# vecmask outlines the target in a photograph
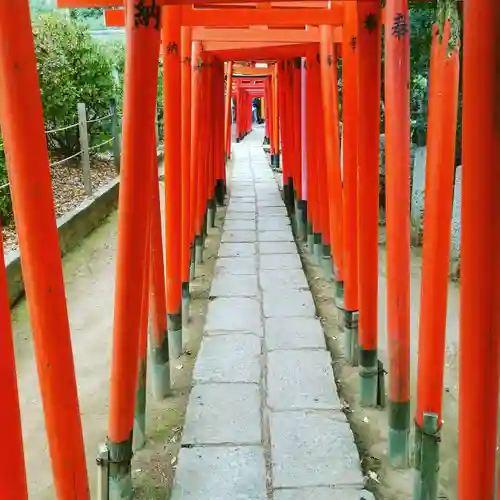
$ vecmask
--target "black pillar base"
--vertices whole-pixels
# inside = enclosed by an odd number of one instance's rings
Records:
[[[290,194],[289,192],[289,188],[288,184],[284,184],[283,187],[283,196],[285,204],[288,210]]]
[[[288,210],[291,217],[295,214],[295,204],[296,194],[294,186],[293,178],[289,176],[288,180],[288,184],[289,188],[288,187],[290,198],[289,196],[289,201]]]
[[[298,202],[298,206],[301,210],[302,217],[302,221],[304,225],[304,227],[307,227],[308,221],[307,201],[308,200],[299,200]]]
[[[224,204],[225,190],[225,184],[223,179],[217,179],[215,187],[215,199],[216,201],[219,206],[223,206]]]
[[[240,138],[238,137],[236,137],[236,143],[239,143],[240,142]]]
[[[272,154],[270,155],[271,163],[271,168],[275,169],[279,169],[280,167],[280,155],[278,154]]]

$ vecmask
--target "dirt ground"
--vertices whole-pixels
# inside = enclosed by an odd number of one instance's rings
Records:
[[[343,331],[339,328],[340,316],[334,302],[334,290],[331,282],[325,279],[323,272],[311,257],[303,244],[299,244],[301,255],[308,278],[325,331],[333,362],[339,393],[345,402],[346,413],[349,419],[356,438],[365,473],[370,476],[368,487],[378,499],[389,500],[408,500],[412,498],[413,475],[411,470],[394,470],[389,467],[387,460],[388,414],[386,410],[361,408],[359,404],[359,377],[357,368],[353,368],[346,362],[343,352]],[[444,421],[441,448],[440,499],[453,500],[457,498],[456,484],[458,443],[457,439],[458,417],[458,344],[459,288],[456,283],[450,282],[448,296],[448,317],[446,347],[445,386],[443,417]],[[412,415],[415,403],[418,344],[418,318],[420,303],[420,288],[421,258],[419,249],[411,249],[411,347],[413,363],[411,369]],[[386,367],[388,362],[386,327],[386,252],[382,241],[379,250],[379,356]]]
[[[88,197],[85,191],[82,175],[81,164],[77,161],[76,162],[59,165],[51,168],[51,175],[56,217],[61,217],[78,206]],[[93,193],[108,183],[117,176],[116,169],[113,162],[112,156],[108,153],[96,155],[91,158],[91,181]],[[12,220],[3,228],[2,233],[5,254],[16,249],[18,245],[17,234],[14,221]]]
[[[115,212],[78,247],[68,254],[63,261],[64,272],[82,420],[90,485],[93,492],[96,485],[96,470],[95,461],[98,445],[105,439],[107,422],[115,275],[115,263],[117,228],[117,213]],[[165,499],[175,468],[194,362],[200,344],[213,269],[220,240],[221,226],[225,210],[219,208],[215,227],[209,230],[204,264],[197,267],[191,307],[191,321],[185,354],[174,364],[172,371],[174,395],[160,403],[154,401],[149,391],[147,406],[147,429],[148,441],[145,448],[134,456],[133,470],[136,498],[140,500]],[[55,499],[45,433],[40,394],[33,352],[32,339],[26,302],[22,300],[12,311],[23,429],[30,499],[51,500]]]

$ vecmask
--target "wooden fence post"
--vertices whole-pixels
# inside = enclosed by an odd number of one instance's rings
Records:
[[[114,163],[117,175],[120,173],[121,155],[121,143],[120,132],[119,119],[117,111],[116,99],[112,98],[110,106],[110,114],[112,115],[111,120],[112,136],[113,138],[112,143]]]
[[[81,159],[83,175],[83,179],[85,191],[88,196],[92,196],[92,191],[90,167],[89,145],[88,138],[86,108],[85,103],[79,103],[77,107],[78,109],[79,130],[79,134],[81,150]]]

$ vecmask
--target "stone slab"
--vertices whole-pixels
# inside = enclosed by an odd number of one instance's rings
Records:
[[[255,216],[255,212],[246,212],[228,211],[226,214],[225,219],[228,220],[255,220],[256,214]]]
[[[336,390],[330,356],[326,350],[283,350],[269,352],[267,359],[267,404],[274,411],[309,409],[322,410],[328,409],[341,410],[341,404]]]
[[[272,183],[268,185],[261,185],[263,184],[255,185],[255,193],[257,197],[262,196],[267,196],[271,195],[276,196],[281,196],[278,187],[275,183],[273,185]]]
[[[286,216],[282,217],[258,217],[258,228],[260,231],[275,230],[284,230],[290,227],[290,220]]]
[[[224,222],[224,231],[233,231],[237,230],[238,231],[245,230],[256,231],[256,220],[228,220]]]
[[[298,269],[302,269],[302,264],[300,259],[297,254],[290,254],[278,255],[272,254],[270,255],[260,255],[259,262],[259,266],[261,270],[275,270]]]
[[[365,490],[355,489],[342,489],[322,487],[314,488],[287,489],[276,490],[273,495],[273,500],[345,500],[376,500],[372,493]]]
[[[198,445],[203,444],[209,444],[213,445],[222,444],[242,445],[261,444],[261,428],[260,393],[258,384],[206,384],[196,386],[191,390],[183,433],[182,444]]]
[[[290,228],[284,230],[268,231],[258,231],[258,238],[260,242],[293,242],[294,238],[292,232]]]
[[[209,302],[205,330],[207,332],[255,333],[262,336],[262,330],[260,304],[258,300],[253,298],[246,298],[238,297],[230,298],[220,297]]]
[[[229,191],[230,198],[240,198],[238,197],[247,198],[255,198],[254,185],[251,180],[249,181],[238,181],[237,184],[232,186]]]
[[[228,213],[233,212],[248,212],[255,213],[256,209],[256,207],[254,203],[241,203],[233,202],[229,204],[228,209]]]
[[[253,203],[255,206],[256,200],[255,194],[253,192],[253,185],[241,190],[234,191],[236,192],[230,194],[230,199],[229,203]]]
[[[297,290],[309,290],[308,282],[302,269],[292,269],[290,270],[262,270],[259,274],[260,286],[265,291],[271,291],[282,288]],[[279,243],[280,246],[285,244]]]
[[[177,470],[170,500],[267,500],[266,485],[266,472],[263,448],[259,446],[247,446],[245,447],[204,447],[182,448],[180,452]]]
[[[257,275],[243,275],[227,274],[218,273],[213,280],[210,292],[210,297],[255,297],[259,294],[257,279]]]
[[[282,216],[286,216],[287,212],[285,206],[280,206],[282,207],[258,207],[258,214],[261,215],[265,215],[270,216],[268,215]]]
[[[255,196],[252,192],[251,194],[246,192],[247,191],[238,191],[237,190],[236,195],[233,193],[231,193],[231,202],[242,203],[251,203],[255,204],[255,200],[256,200]]]
[[[282,206],[284,202],[277,189],[271,192],[265,193],[257,193],[256,197],[258,206],[259,205],[265,206],[265,204],[277,203],[276,207],[277,206]],[[273,205],[267,205],[270,206],[275,206]]]
[[[265,207],[283,207],[283,201],[280,197],[275,199],[267,199],[261,200],[259,199],[257,203],[258,208]]]
[[[319,320],[315,318],[295,318],[270,318],[265,321],[265,344],[267,350],[283,350],[306,349],[326,349],[324,334],[323,329]]]
[[[325,486],[341,488],[352,487],[361,489],[363,485],[363,478],[359,464],[359,457],[348,422],[342,421],[332,412],[283,412],[270,414],[270,423],[273,484],[274,488],[297,488]]]
[[[297,247],[294,241],[288,241],[286,242],[258,242],[258,250],[260,254],[297,254]]]
[[[219,250],[219,257],[238,257],[251,256],[256,254],[256,245],[253,243],[221,243]]]
[[[221,274],[248,275],[257,274],[257,256],[252,256],[250,257],[220,257],[216,260],[215,277]]]
[[[314,302],[310,290],[291,290],[282,288],[278,290],[268,290],[263,293],[263,309],[265,318],[274,317],[316,317],[316,311]]]
[[[238,242],[236,243],[248,242],[252,243],[256,242],[256,232],[252,230],[228,230],[226,227],[221,238],[221,242],[225,243],[228,242]]]
[[[241,334],[227,334],[204,338],[196,362],[193,375],[193,380],[195,384],[208,383],[259,383],[261,375],[261,339],[255,335]]]

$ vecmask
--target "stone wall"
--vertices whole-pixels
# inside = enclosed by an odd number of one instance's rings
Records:
[[[422,245],[424,236],[423,231],[424,195],[425,187],[426,147],[421,147],[416,149],[412,180],[411,213],[411,239],[413,247]],[[451,226],[450,265],[450,275],[454,278],[458,277],[460,264],[461,213],[461,196],[462,166],[456,167],[453,200],[453,208]]]
[[[458,277],[460,268],[460,253],[461,231],[461,211],[462,181],[462,166],[457,166],[455,173],[455,178],[452,217],[451,226],[450,264],[450,273],[454,278]]]
[[[423,228],[424,199],[425,187],[426,147],[418,147],[415,152],[415,156],[413,166],[411,199],[410,214],[411,242],[413,246],[418,246],[422,244]]]
[[[84,201],[80,206],[58,219],[57,223],[59,234],[59,239],[61,255],[63,255],[73,248],[79,243],[91,232],[99,226],[102,222],[117,206],[119,189],[119,179],[117,178],[95,192],[93,196]],[[5,256],[8,287],[11,307],[24,295],[24,287],[19,250],[10,252]]]

